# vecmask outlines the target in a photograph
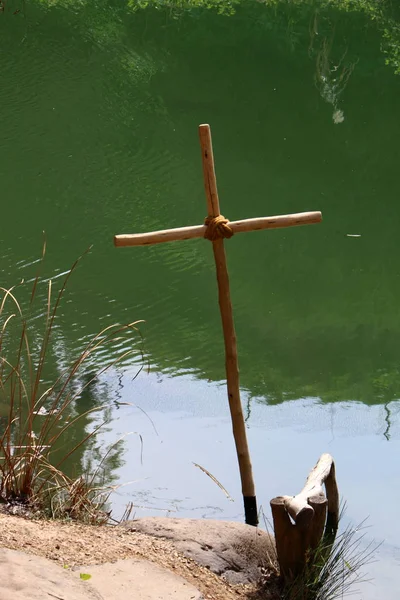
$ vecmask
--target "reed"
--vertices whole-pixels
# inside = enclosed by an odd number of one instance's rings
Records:
[[[99,482],[101,463],[92,475],[82,475],[74,479],[67,474],[66,463],[77,451],[86,449],[104,424],[104,420],[99,423],[81,439],[74,439],[73,430],[82,419],[87,421],[90,415],[104,410],[107,406],[95,406],[81,413],[76,410],[76,401],[101,375],[137,351],[137,345],[127,338],[140,335],[138,328],[140,321],[124,324],[116,323],[108,326],[92,337],[76,358],[58,373],[50,384],[44,384],[52,354],[52,345],[57,314],[71,276],[86,252],[72,266],[64,278],[58,292],[54,292],[53,280],[43,280],[39,273],[35,277],[29,292],[29,301],[24,304],[17,298],[26,290],[26,285],[9,288],[0,287],[0,391],[7,408],[7,414],[0,423],[0,501],[7,505],[17,505],[33,512],[61,518],[70,518],[93,523],[105,522],[108,516],[104,509],[111,488]],[[93,369],[96,354],[125,336],[132,349],[117,352],[106,364]],[[35,301],[45,302],[40,311],[43,327],[39,327],[33,308]],[[44,246],[41,265],[45,254]],[[47,292],[38,294],[39,289]]]

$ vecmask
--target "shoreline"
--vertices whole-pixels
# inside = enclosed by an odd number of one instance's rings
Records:
[[[244,584],[232,585],[213,572],[177,550],[176,546],[169,540],[148,535],[137,531],[133,531],[122,525],[89,525],[72,522],[51,521],[1,513],[0,518],[0,545],[2,549],[16,550],[32,556],[44,557],[68,570],[76,570],[77,567],[113,563],[122,559],[141,559],[147,563],[151,562],[182,578],[199,590],[206,600],[240,600],[261,598],[258,593],[259,584]],[[262,598],[267,598],[269,594],[264,593]]]

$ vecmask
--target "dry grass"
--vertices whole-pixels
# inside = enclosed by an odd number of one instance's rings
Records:
[[[356,586],[369,580],[364,569],[374,560],[374,555],[378,545],[373,542],[365,543],[364,522],[356,527],[349,525],[334,539],[330,536],[324,536],[316,550],[307,560],[304,573],[283,590],[283,600],[339,600],[357,592]]]
[[[339,600],[357,593],[357,585],[369,581],[365,568],[374,561],[375,553],[379,546],[373,541],[367,543],[365,539],[365,521],[356,527],[349,525],[340,532],[340,527],[347,505],[343,503],[339,517],[339,534],[335,536],[332,532],[326,532],[316,550],[307,557],[305,571],[293,581],[285,583],[280,579],[278,598],[282,600]],[[273,584],[275,580],[275,576],[279,578],[279,563],[275,547],[274,554],[268,557],[271,566],[271,570],[259,591],[260,595],[256,598],[265,599],[270,598],[271,586],[271,574]],[[273,531],[273,527],[262,511],[261,516],[267,531]],[[264,586],[264,597],[262,592]]]
[[[125,336],[138,335],[137,322],[110,325],[94,336],[70,366],[62,370],[52,383],[44,387],[46,367],[51,351],[53,333],[58,310],[69,280],[82,258],[81,256],[67,273],[58,292],[54,293],[52,280],[42,281],[39,273],[34,279],[27,308],[23,311],[21,302],[17,299],[18,293],[26,292],[25,286],[18,286],[8,289],[0,287],[0,392],[9,409],[3,428],[0,432],[0,498],[4,503],[26,505],[35,511],[44,512],[54,517],[65,517],[91,522],[106,521],[108,517],[102,510],[111,490],[98,485],[101,466],[89,477],[69,478],[64,468],[66,462],[77,450],[85,448],[104,424],[100,423],[81,440],[66,444],[65,440],[74,437],[70,434],[81,419],[87,419],[89,415],[103,410],[105,406],[97,406],[77,415],[75,402],[82,394],[99,376],[137,350],[135,344],[130,344],[134,349],[121,352],[105,366],[97,369],[83,385],[82,371],[98,351]],[[31,325],[34,303],[38,295],[38,289],[46,287],[46,301],[42,308],[43,332],[38,336],[38,325],[35,319],[35,330]],[[59,452],[63,442],[67,448],[60,458]]]

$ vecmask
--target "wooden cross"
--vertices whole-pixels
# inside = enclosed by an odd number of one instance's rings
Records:
[[[138,234],[123,234],[114,236],[114,243],[116,247],[150,245],[167,242],[205,237],[212,241],[217,277],[219,300],[225,347],[225,362],[229,405],[241,479],[246,523],[252,525],[258,525],[257,505],[250,457],[240,395],[238,362],[236,338],[230,295],[229,282],[224,243],[224,237],[230,238],[235,233],[265,229],[270,229],[318,223],[322,220],[321,212],[309,212],[280,216],[255,218],[230,222],[221,215],[215,173],[210,127],[205,124],[199,126],[199,133],[202,156],[203,170],[208,216],[203,225],[185,227]]]

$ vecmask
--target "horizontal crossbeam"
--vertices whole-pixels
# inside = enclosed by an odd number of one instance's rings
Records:
[[[122,234],[114,236],[114,243],[116,247],[152,245],[166,242],[179,241],[204,237],[207,225],[200,225],[172,229],[162,230],[147,233],[133,234]],[[266,229],[273,229],[312,224],[316,224],[322,222],[322,214],[318,211],[285,215],[255,218],[229,222],[230,227],[234,233],[238,233]]]

